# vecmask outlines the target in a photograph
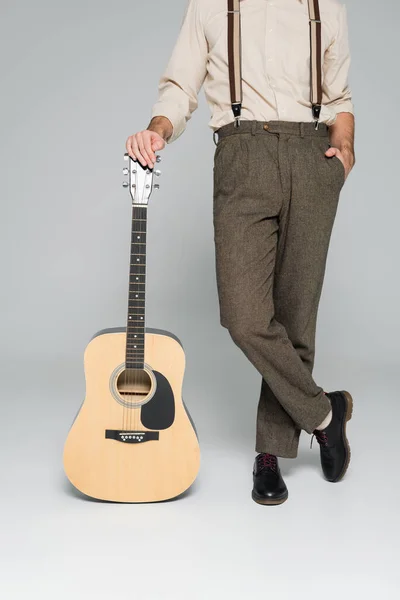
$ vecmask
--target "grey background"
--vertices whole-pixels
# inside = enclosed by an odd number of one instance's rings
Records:
[[[280,598],[309,598],[322,592],[324,598],[391,598],[398,587],[398,421],[399,296],[398,269],[398,118],[399,94],[397,53],[399,9],[397,2],[347,1],[352,56],[351,79],[356,115],[356,165],[343,188],[333,234],[319,315],[315,379],[326,389],[350,389],[355,400],[354,416],[348,428],[353,458],[345,480],[333,486],[320,473],[317,443],[309,450],[309,436],[303,432],[298,460],[280,460],[289,491],[289,500],[280,507],[261,507],[250,500],[256,409],[261,378],[220,325],[215,281],[212,221],[212,165],[214,148],[203,91],[199,108],[181,138],[161,152],[162,188],[149,205],[147,326],[170,330],[182,340],[187,358],[183,395],[199,431],[202,454],[201,474],[187,495],[175,501],[153,505],[116,505],[87,501],[72,491],[62,472],[62,449],[67,432],[84,396],[83,351],[91,336],[101,328],[125,325],[131,207],[128,194],[121,186],[125,137],[147,126],[159,79],[178,32],[186,2],[148,2],[85,0],[1,1],[1,154],[3,291],[2,295],[1,508],[1,591],[4,598],[139,597],[154,599],[226,599],[279,594]]]

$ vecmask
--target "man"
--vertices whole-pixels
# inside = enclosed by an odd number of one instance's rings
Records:
[[[288,491],[278,466],[278,457],[296,458],[301,429],[314,435],[319,443],[322,469],[327,480],[333,482],[342,479],[350,461],[350,450],[346,434],[346,424],[352,413],[352,399],[348,391],[326,392],[312,379],[316,321],[329,243],[341,189],[354,163],[354,112],[348,80],[349,56],[346,6],[335,0],[320,0],[322,63],[322,104],[317,125],[311,110],[310,89],[310,32],[307,0],[241,0],[242,75],[243,97],[240,124],[236,126],[230,99],[227,40],[227,0],[189,0],[174,50],[159,84],[159,97],[152,110],[152,119],[147,129],[129,137],[125,145],[129,154],[152,169],[155,162],[155,152],[180,137],[197,105],[198,92],[203,84],[212,115],[209,125],[219,136],[214,158],[214,192],[213,217],[215,237],[216,271],[221,323],[263,377],[257,414],[256,455],[253,470],[253,499],[260,504],[280,504],[288,498]]]

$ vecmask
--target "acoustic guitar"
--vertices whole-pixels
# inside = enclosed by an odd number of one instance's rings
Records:
[[[170,499],[179,495],[191,486],[197,475],[200,463],[200,452],[196,429],[182,398],[182,388],[185,365],[185,354],[179,339],[168,331],[145,327],[146,244],[148,203],[153,190],[160,188],[154,179],[160,175],[160,170],[145,167],[125,153],[124,159],[128,162],[123,171],[127,177],[123,185],[129,189],[132,200],[132,224],[127,321],[126,327],[101,330],[92,337],[84,351],[84,366],[86,386],[86,396],[70,429],[65,443],[63,459],[65,473],[72,484],[80,491],[93,498],[118,502],[150,502]],[[157,155],[156,162],[160,163],[161,157]]]

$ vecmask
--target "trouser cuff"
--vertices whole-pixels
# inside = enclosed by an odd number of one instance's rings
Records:
[[[282,431],[282,427],[277,424],[268,423],[267,431],[257,433],[255,449],[257,453],[262,453],[266,452],[282,458],[296,458],[298,453],[299,440],[301,432],[301,428],[295,428],[286,431]]]

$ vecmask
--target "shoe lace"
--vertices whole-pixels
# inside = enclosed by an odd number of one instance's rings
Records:
[[[274,455],[267,453],[262,453],[257,456],[257,463],[258,467],[260,470],[265,469],[270,469],[274,471],[276,471],[277,467],[277,457]]]
[[[314,437],[316,438],[318,443],[323,447],[327,447],[328,445],[328,437],[325,431],[321,430],[315,430],[313,434],[311,439],[310,448],[312,448],[312,445]]]

